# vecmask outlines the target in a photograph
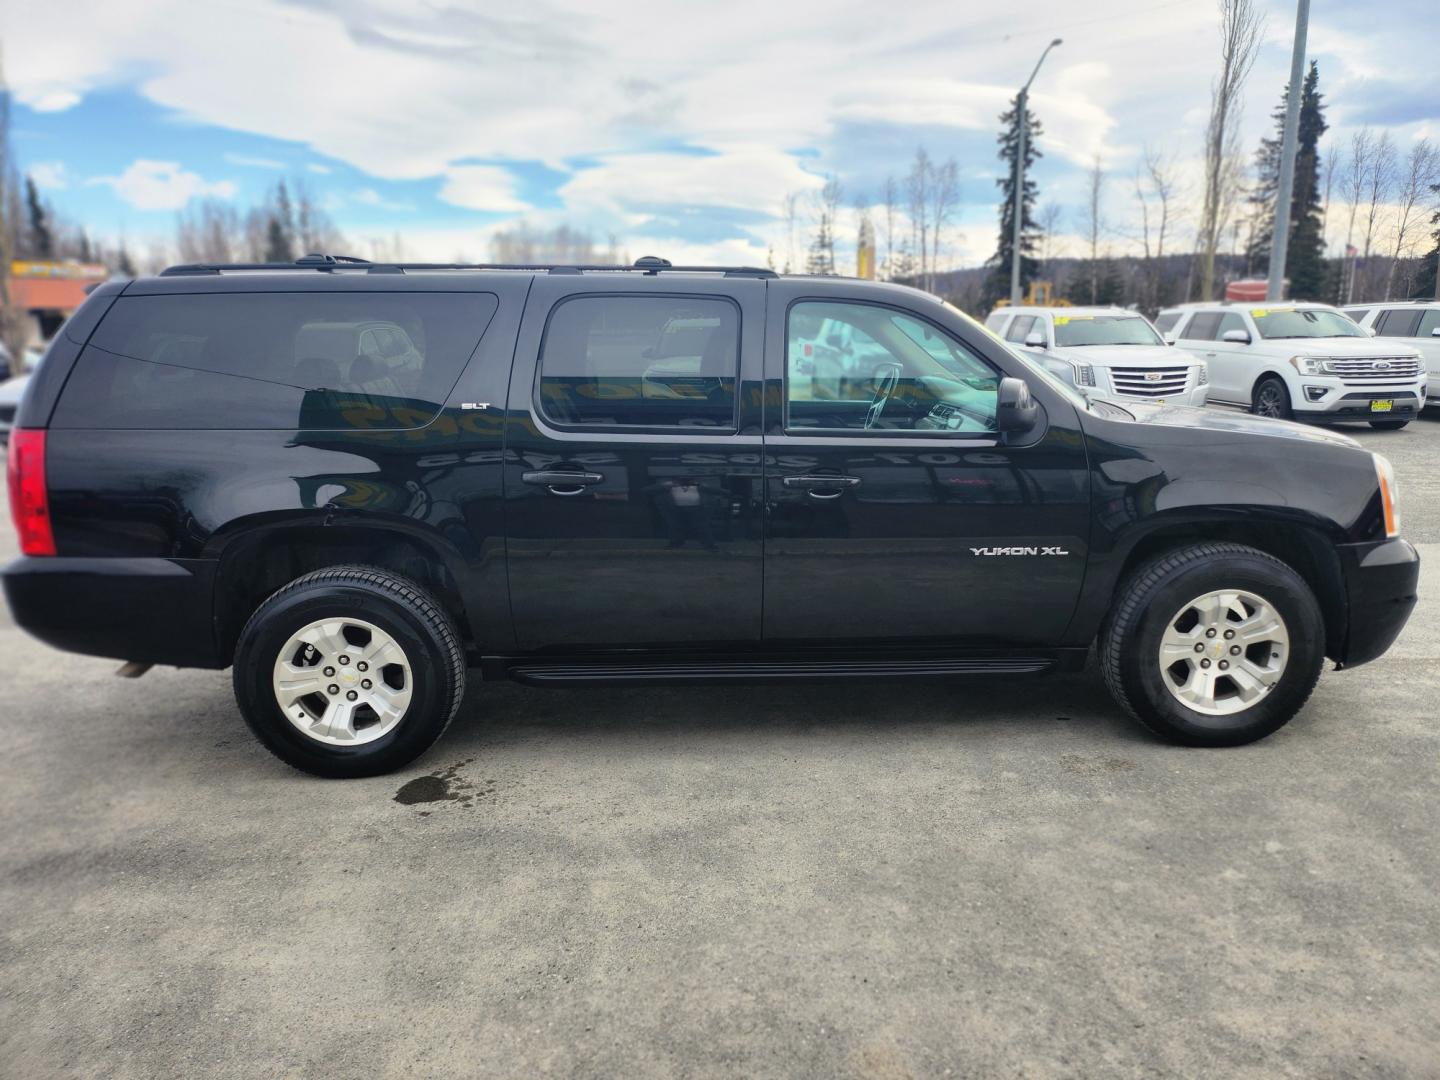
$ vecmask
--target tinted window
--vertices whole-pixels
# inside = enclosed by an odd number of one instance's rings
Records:
[[[1032,316],[1016,316],[1010,325],[1004,339],[1014,343],[1024,343],[1036,322],[1036,318]]]
[[[975,436],[994,432],[998,375],[954,336],[910,314],[877,305],[845,303],[805,302],[791,307],[787,327],[786,427],[792,430],[874,431],[944,433]],[[834,331],[818,342],[807,335],[806,328],[817,323]]]
[[[1175,326],[1181,317],[1181,313],[1175,312],[1160,314],[1155,321],[1155,327],[1162,334],[1167,333]]]
[[[1424,337],[1434,336],[1436,330],[1440,328],[1440,309],[1432,308],[1425,310],[1417,331],[1417,336]]]
[[[1362,322],[1371,309],[1367,308],[1346,308],[1343,312],[1354,321],[1358,323]]]
[[[1416,337],[1423,312],[1417,308],[1411,309],[1393,309],[1382,312],[1376,322],[1378,336],[1391,337]]]
[[[560,303],[551,314],[542,346],[539,379],[540,409],[549,420],[566,426],[734,428],[739,356],[739,310],[731,301],[716,298],[632,296],[580,297]]]
[[[356,293],[235,293],[123,297],[115,302],[82,354],[54,415],[56,427],[164,429],[390,429],[422,427],[436,416],[497,308],[497,298],[483,293]]]
[[[1190,340],[1214,340],[1218,336],[1217,332],[1221,317],[1221,313],[1202,312],[1194,315],[1190,320],[1184,331],[1184,338]]]

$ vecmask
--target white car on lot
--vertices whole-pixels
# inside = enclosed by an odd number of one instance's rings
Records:
[[[1258,415],[1315,422],[1368,421],[1376,428],[1402,428],[1420,412],[1426,391],[1426,376],[1418,351],[1395,342],[1374,340],[1349,317],[1329,305],[1305,302],[1243,303],[1214,302],[1167,309],[1157,321],[1180,347],[1209,362],[1210,401],[1246,407]]]
[[[985,325],[1012,345],[1029,351],[1035,359],[1087,397],[1137,400],[1155,404],[1203,406],[1207,398],[1207,374],[1205,362],[1168,345],[1151,324],[1139,313],[1113,307],[1042,307],[1018,306],[999,308],[990,315]]]
[[[1428,376],[1428,405],[1440,405],[1440,300],[1402,302],[1384,302],[1368,305],[1347,307],[1344,312],[1373,335],[1386,340],[1394,339],[1400,344],[1417,350],[1424,358]]]

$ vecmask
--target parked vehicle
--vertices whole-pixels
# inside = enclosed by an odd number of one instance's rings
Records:
[[[1418,414],[1425,397],[1425,374],[1418,352],[1397,343],[1372,341],[1348,316],[1330,306],[1302,301],[1259,305],[1195,304],[1167,310],[1160,315],[1177,344],[1209,362],[1211,401],[1243,406],[1261,416],[1312,422],[1367,421],[1375,428],[1401,429]]]
[[[0,446],[7,445],[23,393],[33,371],[38,365],[44,353],[39,349],[32,346],[26,348],[22,356],[21,373],[0,382]]]
[[[1084,397],[935,297],[903,286],[742,268],[680,268],[649,258],[630,268],[443,268],[308,257],[292,265],[172,268],[158,277],[101,284],[64,327],[24,398],[9,452],[11,502],[23,555],[2,573],[17,624],[59,648],[146,664],[232,669],[239,711],[262,742],[288,763],[323,776],[365,776],[401,767],[429,747],[455,715],[470,671],[546,686],[984,675],[1010,679],[1080,666],[1097,642],[1103,675],[1122,708],[1167,739],[1209,747],[1251,742],[1285,725],[1311,694],[1325,657],[1350,668],[1388,649],[1414,606],[1419,557],[1401,535],[1391,466],[1346,438],[1286,423]],[[827,323],[848,325],[873,362],[865,397],[809,395],[793,348]],[[689,393],[647,394],[655,344],[677,317],[708,329]],[[411,358],[380,383],[374,356],[316,355],[315,340],[344,327],[390,327],[394,353]]]
[[[1403,346],[1414,349],[1423,357],[1427,373],[1426,405],[1440,404],[1440,301],[1429,301],[1387,302],[1345,309],[1345,313],[1371,335],[1384,339],[1395,339]]]
[[[1153,326],[1139,313],[1113,307],[1014,307],[997,308],[987,319],[986,326],[1012,344],[1034,354],[1044,366],[1086,397],[1135,400],[1156,404],[1202,406],[1206,403],[1208,375],[1205,362],[1167,344]]]

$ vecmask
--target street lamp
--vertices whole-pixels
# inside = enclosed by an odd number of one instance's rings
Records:
[[[1062,44],[1062,39],[1054,38],[1042,53],[1030,77],[1021,89],[1017,98],[1018,134],[1012,216],[1012,255],[1010,303],[1017,306],[1021,301],[1021,236],[1022,230],[1024,174],[1025,169],[1028,90],[1050,50]]]

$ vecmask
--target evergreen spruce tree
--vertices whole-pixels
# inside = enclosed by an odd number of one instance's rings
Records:
[[[996,252],[987,263],[991,269],[985,280],[982,301],[987,310],[998,300],[1009,296],[1013,241],[1015,161],[1019,147],[1018,97],[1000,117],[1004,129],[997,139],[1000,159],[1007,165],[1004,175],[995,182],[1002,193],[999,239]],[[1042,155],[1037,146],[1038,138],[1044,131],[1033,110],[1026,106],[1026,130],[1025,181],[1022,196],[1020,279],[1022,290],[1039,274],[1039,260],[1034,256],[1039,244],[1040,230],[1034,216],[1038,188],[1033,178],[1032,166]]]
[[[1328,128],[1324,118],[1323,96],[1318,90],[1318,66],[1312,61],[1302,85],[1297,145],[1290,214],[1291,233],[1286,255],[1285,275],[1290,281],[1291,298],[1320,300],[1325,294],[1327,271],[1325,264],[1318,142]],[[1256,155],[1257,184],[1250,197],[1255,222],[1247,250],[1247,267],[1258,276],[1268,275],[1273,239],[1274,210],[1279,180],[1285,114],[1288,104],[1288,86],[1274,115],[1277,133],[1274,138],[1264,138]]]
[[[25,183],[25,194],[28,219],[28,228],[29,254],[36,259],[48,260],[54,257],[54,238],[46,208],[41,201],[33,178],[27,175]]]
[[[834,248],[828,212],[822,209],[816,234],[809,251],[806,266],[806,274],[831,275],[836,274],[833,255]]]
[[[293,262],[296,257],[294,216],[286,185],[282,179],[277,186],[274,198],[274,204],[270,209],[266,226],[265,261],[280,263]]]
[[[1423,256],[1412,292],[1412,297],[1419,299],[1440,299],[1440,288],[1437,288],[1437,267],[1440,267],[1440,209],[1431,215],[1431,224],[1438,226],[1432,234],[1435,242],[1430,251]],[[1440,184],[1431,185],[1430,191],[1440,196]]]

